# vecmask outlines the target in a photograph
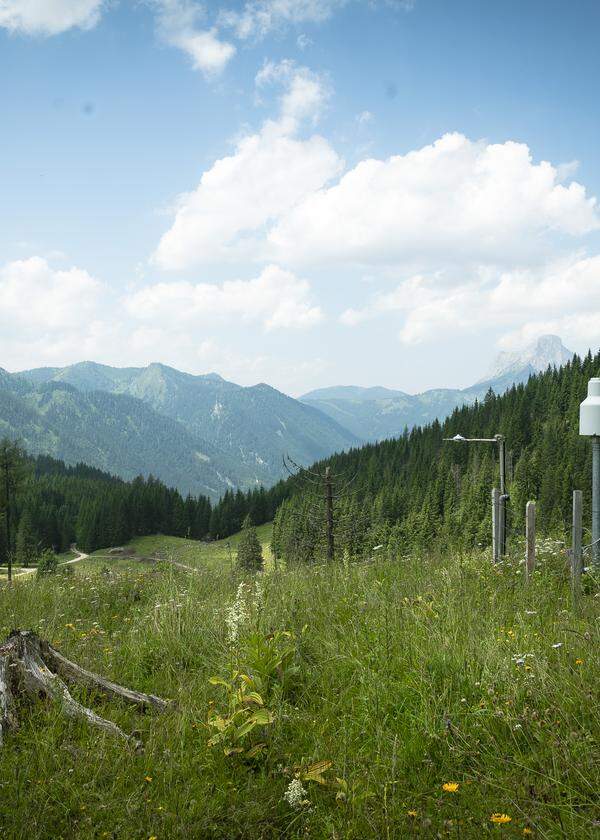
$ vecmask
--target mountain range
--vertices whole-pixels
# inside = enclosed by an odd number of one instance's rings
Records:
[[[544,336],[522,354],[504,354],[487,378],[466,389],[434,389],[415,395],[380,387],[337,386],[313,391],[296,400],[263,383],[245,388],[214,374],[194,376],[157,363],[141,368],[116,368],[87,361],[61,368],[40,368],[11,374],[0,368],[0,436],[18,437],[32,454],[49,454],[70,463],[84,462],[125,478],[153,474],[185,493],[204,494],[216,499],[228,489],[271,485],[284,475],[283,456],[288,455],[302,466],[369,441],[400,435],[404,428],[447,416],[456,406],[482,398],[490,387],[498,393],[551,364],[561,365],[573,356],[556,336]]]
[[[50,454],[71,464],[80,460],[126,478],[151,473],[184,492],[203,493],[217,499],[227,488],[274,484],[283,474],[283,454],[287,454],[298,463],[306,464],[361,443],[353,434],[313,407],[305,405],[264,384],[246,388],[226,381],[217,375],[193,376],[156,363],[144,368],[114,368],[87,361],[62,368],[42,368],[14,374],[0,371],[0,434],[20,438],[29,452]]]
[[[381,387],[339,386],[314,390],[300,397],[301,401],[320,410],[365,441],[374,441],[400,435],[405,427],[409,428],[447,417],[457,406],[474,403],[478,399],[482,399],[490,388],[500,395],[515,383],[526,382],[532,374],[543,371],[550,365],[561,367],[573,357],[573,353],[565,347],[558,336],[544,335],[519,353],[499,353],[489,373],[475,384],[465,389],[433,389],[414,395]]]

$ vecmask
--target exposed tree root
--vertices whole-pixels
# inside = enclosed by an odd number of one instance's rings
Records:
[[[68,690],[66,682],[92,687],[112,698],[119,698],[144,710],[151,708],[161,712],[170,707],[171,703],[156,696],[142,693],[120,686],[84,669],[67,659],[47,642],[32,632],[16,630],[12,632],[6,641],[0,647],[0,747],[7,730],[18,728],[17,700],[25,696],[33,701],[50,700],[58,703],[66,716],[82,720],[134,745],[140,751],[141,744],[135,733],[129,736],[114,723],[101,717],[75,700]]]

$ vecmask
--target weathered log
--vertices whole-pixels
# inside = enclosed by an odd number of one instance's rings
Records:
[[[138,751],[141,747],[136,733],[128,735],[114,723],[101,717],[74,699],[68,689],[65,681],[94,688],[111,698],[117,698],[133,704],[143,710],[151,708],[162,713],[173,704],[156,696],[137,692],[112,682],[79,666],[66,658],[48,643],[33,632],[16,630],[12,632],[6,641],[0,647],[0,746],[7,731],[18,727],[17,703],[20,698],[26,696],[35,701],[48,699],[57,703],[65,715],[82,720],[114,736],[134,744]]]

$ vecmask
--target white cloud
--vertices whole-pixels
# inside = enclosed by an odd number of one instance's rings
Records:
[[[268,266],[254,279],[229,281],[219,285],[183,282],[150,284],[118,295],[83,269],[72,267],[63,270],[52,267],[46,259],[35,256],[0,266],[0,366],[12,370],[49,365],[62,365],[88,359],[110,364],[144,365],[157,360],[199,373],[217,369],[222,375],[247,382],[265,379],[286,387],[284,370],[292,372],[292,362],[264,352],[269,342],[256,353],[249,353],[248,348],[234,335],[256,324],[266,335],[277,332],[312,328],[323,319],[323,312],[313,300],[309,283],[276,266]],[[225,347],[217,340],[220,334],[229,337]],[[310,364],[304,351],[301,356]]]
[[[104,345],[110,341],[110,319],[103,321],[102,313],[111,298],[107,287],[84,270],[76,267],[63,270],[54,268],[43,257],[32,257],[15,261],[0,267],[0,306],[1,366],[17,368],[27,366],[37,358],[46,364],[61,363],[89,357],[98,347],[97,337],[101,334]]]
[[[187,326],[212,324],[222,320],[260,321],[266,330],[281,328],[307,328],[319,323],[323,317],[321,310],[311,302],[309,283],[274,265],[268,265],[255,279],[226,281],[221,285],[183,281],[153,284],[135,293],[127,299],[126,306],[131,317],[140,321],[173,327],[180,329]]]
[[[445,265],[509,264],[545,259],[563,238],[582,235],[600,227],[595,199],[586,197],[585,188],[574,181],[567,186],[560,182],[558,170],[547,162],[534,163],[527,145],[509,141],[501,144],[474,142],[460,134],[447,134],[429,146],[384,160],[371,159],[362,161],[331,187],[315,191],[283,216],[267,234],[273,257],[287,263],[331,261],[427,267]]]
[[[369,110],[365,110],[356,115],[356,120],[359,125],[365,125],[369,123],[373,120],[373,115]]]
[[[313,45],[312,39],[305,33],[300,33],[297,38],[296,42],[299,49],[304,50],[308,48]]]
[[[264,37],[271,32],[291,24],[314,23],[320,23],[328,19],[339,8],[346,4],[347,0],[248,0],[241,11],[229,10],[223,11],[220,16],[220,21],[222,25],[233,29],[237,37],[243,40],[251,38],[259,39]]]
[[[252,259],[264,256],[265,239],[264,232],[272,222],[291,211],[296,204],[319,189],[340,172],[343,162],[324,138],[317,135],[302,140],[298,135],[302,122],[315,118],[326,100],[326,88],[316,75],[289,62],[266,64],[257,77],[257,88],[264,89],[267,84],[278,81],[284,84],[284,92],[280,98],[278,119],[266,121],[258,133],[244,136],[237,144],[232,155],[219,159],[204,173],[196,190],[182,196],[171,228],[163,236],[153,257],[154,262],[163,269],[179,270],[219,260]]]
[[[0,26],[18,34],[47,36],[59,34],[72,28],[91,29],[98,23],[105,0],[0,0]]]
[[[102,290],[102,284],[85,271],[75,267],[65,270],[53,270],[45,259],[37,257],[10,262],[0,269],[0,319],[3,337],[8,333],[25,331],[33,333],[42,327],[52,330],[62,330],[93,314]]]
[[[340,317],[341,322],[352,327],[372,319],[389,316],[398,324],[400,339],[404,344],[448,340],[458,333],[488,333],[501,331],[500,345],[506,348],[518,347],[543,334],[557,333],[569,344],[576,347],[600,346],[600,255],[588,257],[573,255],[536,268],[515,268],[503,271],[480,269],[463,281],[442,272],[431,276],[417,275],[407,278],[391,290],[377,293],[361,308],[347,309]]]
[[[156,10],[158,32],[165,42],[182,50],[191,58],[194,68],[200,70],[207,76],[213,76],[221,73],[236,52],[235,45],[219,39],[217,28],[199,28],[198,23],[204,16],[203,8],[186,0],[152,0]]]

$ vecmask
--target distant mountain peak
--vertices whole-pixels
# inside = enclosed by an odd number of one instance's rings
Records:
[[[552,334],[546,334],[541,336],[521,350],[500,352],[497,356],[490,371],[477,384],[521,374],[542,372],[550,366],[560,367],[570,361],[575,354],[565,347],[560,337]]]

